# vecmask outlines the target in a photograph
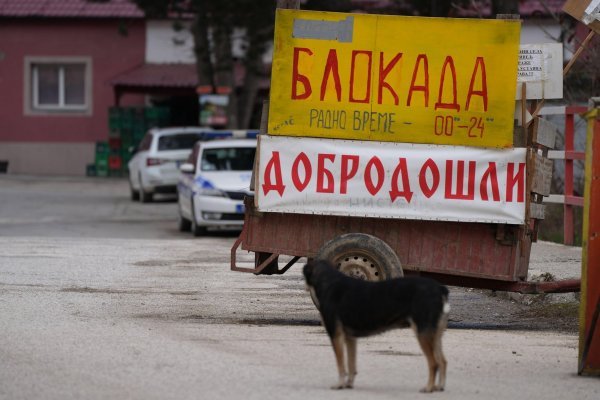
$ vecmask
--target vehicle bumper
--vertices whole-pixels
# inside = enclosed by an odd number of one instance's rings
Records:
[[[177,193],[177,185],[161,185],[159,186],[155,186],[153,190],[154,190],[155,193],[166,194],[173,194]]]
[[[176,193],[179,176],[174,173],[162,171],[158,169],[148,169],[142,176],[143,182],[143,187],[148,191],[159,193]]]
[[[194,203],[196,219],[199,226],[219,228],[220,229],[241,229],[244,222],[244,206],[242,201],[234,200],[227,198],[208,196],[200,196],[196,195],[194,199]]]

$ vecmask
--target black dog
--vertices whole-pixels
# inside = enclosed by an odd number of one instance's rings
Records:
[[[377,282],[365,281],[349,277],[338,271],[328,261],[316,260],[305,264],[303,271],[306,283],[320,312],[324,326],[332,342],[338,369],[339,381],[332,389],[352,388],[356,372],[356,339],[383,332],[390,329],[411,326],[415,332],[419,343],[427,359],[429,371],[429,380],[421,392],[443,391],[445,383],[447,362],[442,351],[441,337],[447,325],[449,308],[448,301],[448,289],[431,279],[414,277],[410,278],[400,278]],[[344,360],[344,344],[348,359],[346,372]],[[439,372],[439,381],[435,386],[435,377]]]

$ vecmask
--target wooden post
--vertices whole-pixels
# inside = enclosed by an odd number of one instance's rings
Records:
[[[574,63],[590,41],[594,35],[595,33],[592,29],[588,34],[587,36],[574,54],[573,56],[569,62],[565,67],[563,70],[563,78],[568,73]]]
[[[262,108],[259,135],[267,134],[268,122],[269,100],[264,100]],[[254,162],[253,172],[252,172],[250,186],[250,190],[255,191],[255,180],[259,157],[260,155],[258,146],[257,149]],[[255,206],[256,204],[256,196],[255,198]]]

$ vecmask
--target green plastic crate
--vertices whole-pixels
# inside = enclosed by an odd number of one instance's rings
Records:
[[[95,147],[96,152],[96,156],[109,153],[109,147],[107,142],[106,141],[102,141],[100,142],[96,142],[96,149]]]
[[[107,166],[105,167],[99,167],[97,164],[96,167],[96,176],[101,177],[107,177],[108,175],[108,171],[109,171]]]
[[[110,107],[109,110],[109,129],[110,131],[117,130],[121,129],[121,108],[119,107]]]
[[[146,119],[157,119],[161,120],[168,119],[169,115],[169,109],[166,107],[146,107],[145,110],[145,115]]]
[[[135,115],[135,109],[132,107],[123,107],[125,108],[121,108],[121,124],[120,128],[123,129],[132,129],[133,125],[134,125]]]

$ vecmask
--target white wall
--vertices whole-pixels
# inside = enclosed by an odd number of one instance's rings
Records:
[[[183,29],[179,31],[173,30],[173,21],[153,20],[149,20],[146,26],[146,63],[195,63],[195,58],[193,50],[194,43],[192,35],[190,31],[191,22],[182,22]],[[233,35],[232,52],[234,57],[243,57],[245,52],[244,45],[244,30],[240,29],[235,29]],[[269,45],[263,57],[263,61],[267,63],[272,61],[272,45]]]
[[[173,30],[173,21],[167,21],[149,20],[146,25],[146,63],[195,63],[195,58],[193,50],[194,43],[192,35],[189,29],[190,22],[182,22],[183,29],[178,31]]]

